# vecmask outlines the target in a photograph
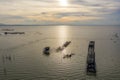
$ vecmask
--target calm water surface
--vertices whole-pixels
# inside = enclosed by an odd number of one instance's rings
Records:
[[[32,27],[24,26],[20,26],[8,27],[2,26],[4,27],[0,27],[0,80],[120,80],[120,27],[100,26],[93,26],[95,27],[89,26],[30,26]],[[96,76],[92,75],[86,75],[86,62],[88,47],[89,41],[91,41],[92,40],[96,41],[95,42],[95,47],[96,59],[97,71]],[[7,28],[10,29],[14,29],[14,31],[26,32],[22,35],[4,35],[2,30]],[[56,52],[55,49],[60,46],[67,41],[71,41],[71,44],[61,52]],[[43,48],[47,46],[51,46],[51,51],[50,55],[47,55],[43,54]],[[63,56],[70,53],[72,53],[76,54],[71,57],[72,58],[67,58],[63,59]]]

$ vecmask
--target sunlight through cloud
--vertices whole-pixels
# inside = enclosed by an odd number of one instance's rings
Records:
[[[59,4],[62,6],[68,6],[68,0],[59,0]]]

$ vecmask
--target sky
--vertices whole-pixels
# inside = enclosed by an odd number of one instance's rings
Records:
[[[65,24],[72,25],[120,25],[120,0],[0,0],[0,24],[30,24],[36,25],[40,24],[41,25],[58,24],[67,25]]]

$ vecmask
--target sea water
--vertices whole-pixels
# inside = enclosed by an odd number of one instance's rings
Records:
[[[66,26],[62,25],[64,26],[1,26],[0,29],[0,80],[120,80],[120,26]],[[89,41],[95,41],[96,68],[97,70],[96,75],[87,75],[86,72],[86,62],[87,58]],[[56,49],[60,46],[61,46],[67,41],[71,41],[71,44],[69,45],[63,50],[59,52],[56,52]],[[25,32],[25,34],[9,34],[5,35],[4,33],[6,29],[10,29],[13,31],[7,31],[10,32]],[[48,46],[50,47],[50,54],[46,56],[43,52],[43,49]],[[66,55],[72,53],[76,54],[69,58],[62,58]]]

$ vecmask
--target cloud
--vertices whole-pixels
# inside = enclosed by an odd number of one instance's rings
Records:
[[[97,16],[85,15],[81,14],[78,12],[74,12],[68,13],[70,12],[66,13],[65,12],[59,13],[51,13],[43,12],[43,13],[30,16],[25,16],[29,19],[35,20],[41,22],[41,21],[44,22],[42,21],[47,22],[49,21],[50,23],[50,21],[54,23],[54,22],[61,23],[65,23],[77,21],[86,21],[90,20],[101,19],[101,18]]]
[[[13,19],[25,19],[25,18],[21,16],[9,15],[0,15],[0,18],[3,19],[10,19],[8,18]]]
[[[102,20],[103,21],[107,22],[105,23],[111,23],[112,25],[113,21],[112,21],[114,18],[114,23],[119,24],[120,20],[119,17],[120,19],[120,0],[68,0],[69,5],[67,6],[61,6],[59,2],[59,0],[0,0],[0,22],[7,23],[12,23],[14,24],[19,23],[17,24],[26,23],[32,23],[34,24],[47,22],[47,23],[51,22],[49,23],[71,23],[69,24],[77,22],[80,23],[80,22],[88,24],[96,22],[96,23],[103,24]],[[92,21],[94,22],[91,22]]]

